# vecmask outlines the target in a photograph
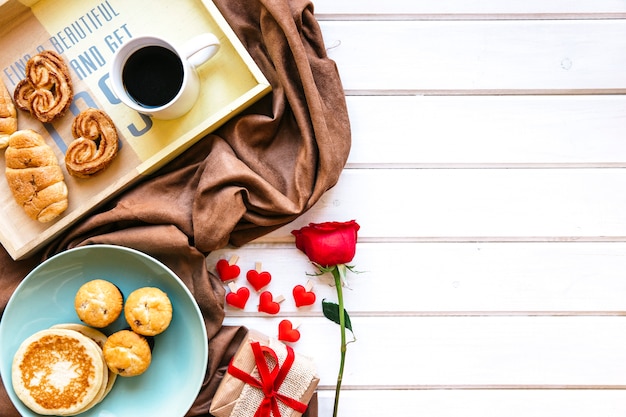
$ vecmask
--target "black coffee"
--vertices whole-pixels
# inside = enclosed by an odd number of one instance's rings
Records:
[[[122,78],[126,91],[136,102],[144,107],[160,107],[171,101],[179,92],[183,82],[183,67],[180,59],[172,50],[159,46],[146,46],[133,53],[127,60],[123,69]]]

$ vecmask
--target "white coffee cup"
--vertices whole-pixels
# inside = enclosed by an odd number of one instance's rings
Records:
[[[126,106],[143,114],[159,119],[172,119],[180,117],[189,111],[197,100],[200,90],[200,80],[195,69],[216,55],[220,45],[219,40],[214,34],[205,33],[190,39],[179,49],[163,38],[155,36],[141,36],[133,38],[123,44],[114,55],[110,70],[110,78],[113,91]]]

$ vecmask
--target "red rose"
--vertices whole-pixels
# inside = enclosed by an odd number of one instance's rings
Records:
[[[347,270],[352,271],[352,266],[345,265],[354,258],[356,250],[357,234],[360,227],[355,220],[340,222],[311,223],[307,226],[291,232],[295,237],[295,246],[307,255],[310,261],[315,264],[322,274],[330,272],[333,276],[337,293],[338,304],[322,300],[322,310],[325,317],[339,325],[341,332],[341,356],[337,381],[335,391],[335,398],[333,412],[333,417],[337,417],[339,400],[347,347],[346,329],[352,330],[352,325],[348,314],[344,307],[342,288]]]
[[[312,223],[298,230],[291,231],[296,238],[295,243],[297,248],[305,253],[311,261],[323,267],[327,267],[342,264],[346,264],[354,258],[356,250],[357,232],[360,228],[356,221],[352,220],[347,222],[328,222],[316,224]]]

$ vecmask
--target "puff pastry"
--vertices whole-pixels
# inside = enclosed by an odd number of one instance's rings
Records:
[[[9,143],[5,152],[6,168],[5,174],[10,189],[17,203],[23,207],[28,216],[41,222],[48,222],[54,219],[68,208],[68,192],[63,173],[56,157],[52,149],[37,132],[30,130],[18,130],[9,137]]]
[[[25,70],[26,78],[19,82],[14,92],[14,99],[17,106],[20,110],[28,111],[41,122],[49,122],[65,113],[73,101],[73,88],[70,73],[62,57],[54,51],[44,51],[28,59]]]
[[[87,178],[108,167],[117,154],[118,148],[118,135],[114,123],[106,113],[97,109],[90,108],[78,114],[72,125],[72,134],[75,139],[68,147],[65,157],[66,168],[71,175],[82,178]]]
[[[0,149],[4,149],[8,146],[9,136],[17,130],[17,117],[16,110],[11,97],[3,82],[0,81]]]

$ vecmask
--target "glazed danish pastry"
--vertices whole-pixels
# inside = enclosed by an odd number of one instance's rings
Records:
[[[87,178],[108,167],[117,154],[118,148],[118,135],[114,123],[106,113],[100,110],[90,108],[78,114],[72,125],[72,134],[75,139],[68,147],[65,157],[66,168],[71,175],[82,178]]]
[[[28,59],[25,70],[26,78],[19,82],[14,92],[15,103],[19,109],[29,112],[41,122],[49,122],[65,113],[73,100],[73,86],[68,68],[60,55],[53,51],[44,51]]]
[[[68,192],[63,173],[53,150],[38,133],[32,130],[19,130],[10,136],[8,146],[5,152],[6,168],[5,175],[10,189],[17,203],[23,207],[28,216],[41,222],[49,222],[66,210],[68,206]]]
[[[16,109],[9,93],[4,84],[0,80],[0,149],[4,149],[8,146],[9,136],[17,130],[17,118]]]

